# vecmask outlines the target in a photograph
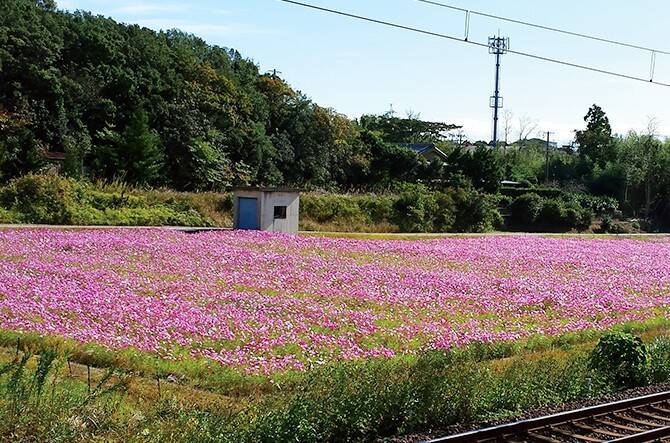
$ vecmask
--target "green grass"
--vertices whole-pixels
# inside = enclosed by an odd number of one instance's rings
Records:
[[[310,383],[313,371],[304,372],[290,371],[275,374],[271,377],[247,374],[239,370],[224,367],[213,361],[204,358],[194,359],[184,350],[182,359],[168,360],[130,348],[121,350],[111,350],[93,343],[83,344],[60,337],[0,330],[0,347],[11,350],[18,349],[22,352],[37,353],[54,350],[74,362],[99,368],[117,370],[151,379],[159,378],[179,380],[180,385],[211,391],[218,394],[239,398],[258,398],[279,393],[298,392]],[[463,348],[450,351],[449,356],[470,361],[484,362],[498,359],[519,358],[540,353],[558,350],[571,351],[575,349],[592,347],[602,334],[602,331],[588,330],[554,337],[536,335],[523,340],[487,344],[475,343]],[[657,318],[642,322],[629,322],[613,329],[642,335],[647,341],[670,332],[670,319]],[[420,351],[418,355],[403,355],[382,361],[392,364],[413,365],[423,358]],[[336,367],[357,366],[359,362],[342,362],[330,364],[324,367]],[[417,342],[412,345],[413,349],[420,349],[423,343]]]
[[[457,423],[509,417],[532,408],[602,395],[619,389],[589,366],[589,357],[599,333],[580,333],[552,339],[538,337],[525,344],[477,345],[449,353],[427,352],[418,356],[337,363],[302,373],[288,373],[271,381],[269,390],[225,395],[213,384],[207,389],[176,380],[163,379],[161,390],[153,377],[117,367],[92,371],[91,394],[85,366],[68,367],[66,359],[76,359],[77,355],[63,353],[62,346],[24,337],[22,348],[42,346],[36,353],[25,353],[6,348],[0,351],[0,439],[4,441],[196,441],[261,442],[372,441],[376,438],[445,427]],[[667,322],[659,320],[642,324],[628,324],[619,329],[641,332],[648,344],[651,357],[649,382],[667,382],[670,378],[670,340],[667,335]],[[4,333],[4,340],[14,338]]]

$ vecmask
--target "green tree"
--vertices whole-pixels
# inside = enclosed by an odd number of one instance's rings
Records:
[[[63,166],[63,172],[68,176],[74,178],[81,178],[84,171],[84,162],[85,156],[91,151],[91,139],[87,131],[81,128],[63,137],[63,149],[65,153],[65,158]]]
[[[217,144],[217,140],[221,136],[216,132],[212,132],[205,138],[200,138],[193,140],[189,147],[191,155],[191,165],[188,166],[192,169],[191,175],[193,182],[191,188],[197,191],[222,191],[232,184],[233,175],[230,161],[223,150]]]
[[[461,128],[461,126],[447,123],[426,121],[420,119],[415,115],[410,113],[407,118],[399,118],[394,116],[392,112],[381,115],[363,115],[360,119],[360,125],[363,129],[379,133],[382,139],[388,143],[436,143],[445,141],[450,131]]]
[[[161,174],[164,164],[164,153],[162,149],[160,139],[156,131],[150,129],[146,112],[140,109],[131,116],[130,121],[123,134],[123,139],[119,146],[123,175],[130,183],[139,183],[156,184],[161,178]]]
[[[156,132],[149,127],[147,113],[141,109],[137,109],[132,115],[123,133],[118,133],[112,129],[107,128],[99,133],[98,137],[101,142],[96,152],[98,169],[105,172],[107,178],[118,177],[132,184],[158,184],[161,180],[161,173],[164,166],[164,154],[162,150],[159,137]]]
[[[609,120],[604,111],[599,106],[594,104],[588,111],[584,119],[587,128],[576,132],[576,141],[579,145],[579,151],[580,155],[589,159],[601,167],[605,167],[607,162],[615,160],[616,156]]]

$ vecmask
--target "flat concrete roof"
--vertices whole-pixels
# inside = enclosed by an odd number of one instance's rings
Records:
[[[250,187],[234,187],[232,190],[233,192],[238,191],[246,191],[267,192],[279,192],[298,193],[302,192],[301,190],[296,188],[282,187],[254,187],[248,186]]]

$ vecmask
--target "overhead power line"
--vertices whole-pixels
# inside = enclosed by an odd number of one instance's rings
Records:
[[[462,38],[418,28],[350,13],[293,0],[278,0],[278,1],[320,11],[394,28],[435,37],[459,42],[480,47],[489,48],[489,44],[477,42]],[[566,61],[540,55],[513,50],[507,50],[508,53],[538,60],[585,70],[611,76],[653,84],[666,87],[670,87],[670,83],[665,83],[630,75]]]
[[[494,19],[522,25],[535,28],[564,34],[596,41],[636,49],[663,54],[670,55],[670,51],[652,48],[605,38],[590,35],[534,23],[510,18],[482,12],[467,9],[431,0],[416,0],[422,3],[433,5],[470,14]]]

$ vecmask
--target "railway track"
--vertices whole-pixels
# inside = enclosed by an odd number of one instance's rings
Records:
[[[466,443],[503,442],[515,443],[528,442],[560,443],[567,442],[583,443],[620,442],[636,443],[665,441],[670,442],[670,391],[589,407],[483,429],[436,439],[427,443]]]

